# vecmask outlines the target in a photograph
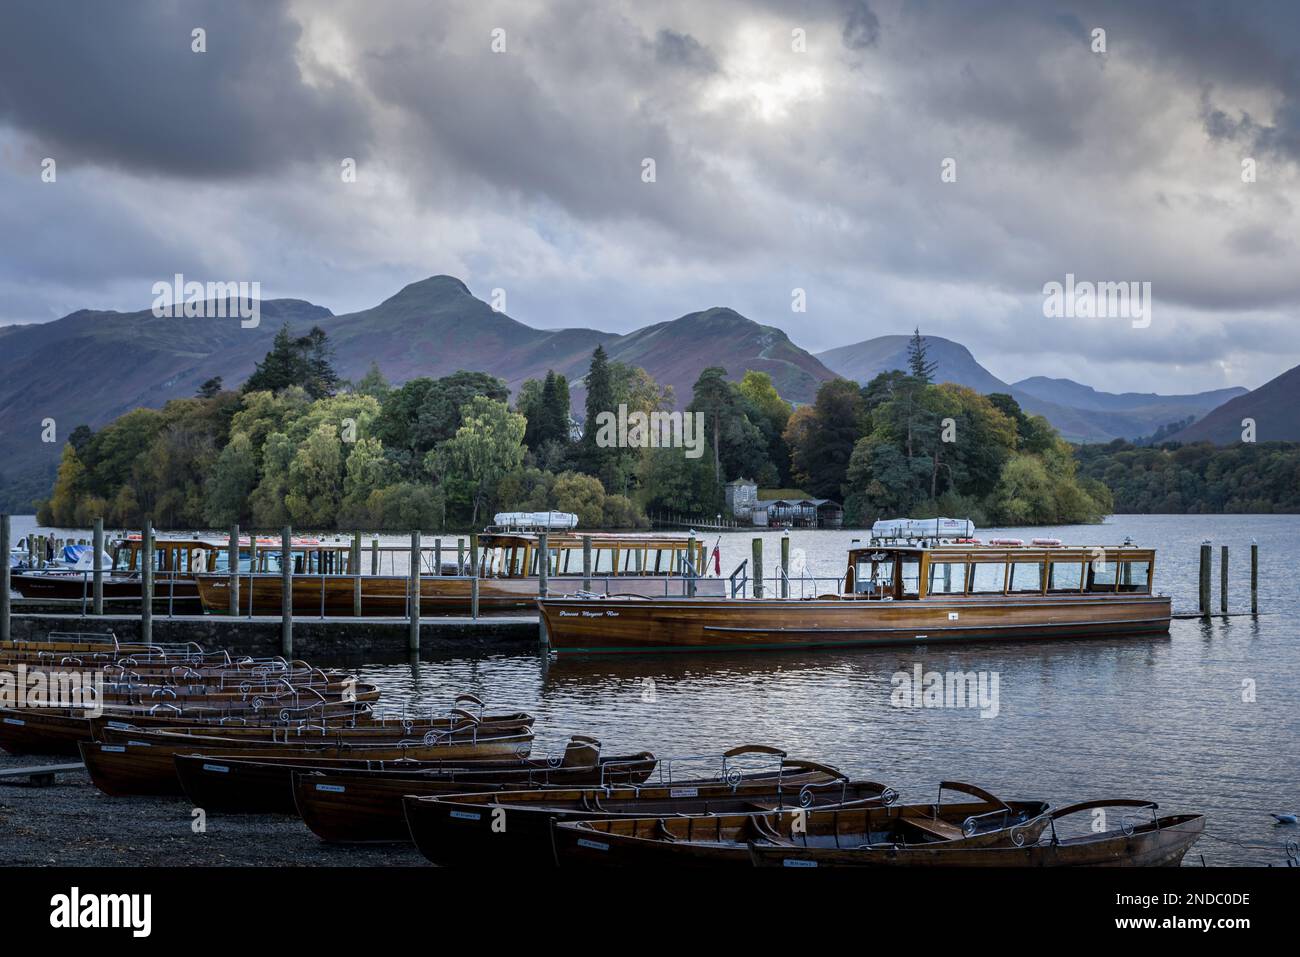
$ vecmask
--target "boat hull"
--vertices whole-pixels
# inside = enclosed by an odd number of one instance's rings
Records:
[[[24,598],[34,600],[90,601],[93,597],[93,582],[91,577],[80,574],[54,573],[16,574],[11,575],[11,588]],[[173,583],[165,578],[155,582],[154,605],[171,603],[174,610],[198,612],[201,608],[199,588],[193,579],[178,579]],[[139,578],[111,578],[106,572],[102,585],[104,599],[134,599],[138,601],[142,596],[142,585]]]
[[[601,760],[599,765],[546,768],[457,769],[403,777],[398,773],[365,774],[295,774],[293,786],[297,810],[304,822],[320,839],[334,843],[405,843],[413,840],[413,829],[408,826],[409,812],[404,811],[404,799],[551,786],[595,785],[601,782],[638,784],[648,778],[657,765],[653,755],[647,754]]]
[[[752,810],[800,805],[800,788],[811,783],[823,789],[811,792],[814,804],[820,808],[881,803],[884,799],[883,785],[847,785],[843,792],[830,785],[831,775],[804,772],[782,778],[782,792],[771,780],[729,785],[703,781],[624,789],[525,791],[496,795],[455,795],[427,800],[407,796],[404,804],[411,837],[425,858],[440,866],[476,868],[517,866],[544,867],[557,864],[552,833],[555,823],[661,813],[700,815],[734,812],[739,803]]]
[[[233,755],[247,759],[290,757],[334,759],[340,758],[385,761],[406,759],[448,761],[524,757],[531,748],[531,734],[449,742],[435,745],[410,744],[378,745],[367,744],[273,745],[259,741],[214,740],[210,743],[191,740],[170,740],[151,735],[109,731],[107,741],[80,744],[80,752],[95,785],[110,795],[146,794],[179,796],[184,793],[174,760],[176,754]]]
[[[969,641],[1011,641],[1168,633],[1171,603],[1165,596],[1107,596],[1102,597],[932,600],[921,601],[694,599],[660,600],[548,599],[538,602],[549,646],[559,655],[764,650],[812,647],[886,646]]]
[[[898,867],[1148,867],[1177,866],[1204,830],[1204,818],[1201,814],[1162,818],[1155,826],[1149,824],[1135,828],[1131,833],[1117,832],[1062,840],[1056,844],[1045,842],[1019,847],[967,848],[953,847],[889,847],[847,850],[813,849],[750,846],[751,860],[758,867]]]
[[[0,708],[0,748],[12,754],[78,755],[80,742],[90,740],[92,736],[89,720],[83,712],[59,713],[51,709],[29,708],[20,709]]]

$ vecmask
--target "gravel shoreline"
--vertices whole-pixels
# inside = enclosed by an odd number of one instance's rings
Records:
[[[0,781],[0,866],[429,866],[422,856],[410,845],[348,847],[323,843],[296,817],[273,815],[209,815],[204,833],[194,833],[191,805],[185,798],[149,797],[108,797],[92,785],[85,771],[58,776],[55,784],[44,788]],[[71,762],[73,758],[0,754],[0,770]]]

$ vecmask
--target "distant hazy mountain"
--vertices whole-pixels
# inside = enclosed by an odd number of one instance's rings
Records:
[[[1170,437],[1170,440],[1182,442],[1210,441],[1216,444],[1230,444],[1241,441],[1243,428],[1242,421],[1247,418],[1254,419],[1256,428],[1256,441],[1300,441],[1300,366],[1296,366],[1252,391],[1235,398],[1212,411],[1203,418]]]
[[[1101,392],[1068,379],[1029,378],[1010,385],[982,367],[966,347],[941,337],[926,336],[927,357],[936,363],[935,381],[958,383],[985,394],[997,392],[1012,394],[1026,411],[1046,417],[1069,440],[1077,442],[1105,442],[1118,438],[1133,439],[1149,435],[1162,425],[1203,414],[1246,390],[1238,388],[1188,395],[1165,396],[1135,393],[1114,394]],[[909,336],[889,335],[820,353],[816,357],[840,374],[863,383],[885,370],[906,368]]]
[[[1240,386],[1192,394],[1172,395],[1160,395],[1152,393],[1106,393],[1068,379],[1040,377],[1026,378],[1013,384],[1015,388],[1044,400],[1077,408],[1105,412],[1131,412],[1135,409],[1149,410],[1152,416],[1168,415],[1160,424],[1179,420],[1189,415],[1200,416],[1238,396],[1250,391]]]

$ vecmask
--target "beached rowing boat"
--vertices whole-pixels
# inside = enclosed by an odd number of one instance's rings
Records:
[[[404,799],[510,789],[514,791],[589,786],[611,794],[621,793],[624,788],[643,789],[655,766],[638,759],[633,766],[639,773],[629,774],[630,767],[614,763],[602,765],[599,776],[587,772],[569,773],[563,769],[526,775],[458,774],[454,782],[445,781],[436,776],[423,776],[417,780],[402,781],[389,774],[359,774],[348,776],[295,775],[294,788],[298,811],[306,824],[322,839],[338,842],[410,841],[412,837],[403,805]],[[692,788],[718,786],[731,789],[753,787],[770,790],[783,781],[787,787],[830,780],[838,772],[803,762],[784,762],[778,771],[747,772],[733,766],[734,772],[676,782],[667,789],[677,788],[683,792]],[[753,748],[741,748],[729,753],[728,757],[755,752]],[[661,771],[674,763],[669,761],[660,766]]]
[[[102,741],[80,744],[79,749],[93,782],[102,790],[110,794],[183,794],[173,758],[178,754],[236,755],[251,759],[280,757],[327,758],[380,761],[405,759],[442,762],[489,758],[520,758],[528,756],[533,736],[531,731],[503,733],[451,732],[432,740],[396,738],[384,743],[353,743],[345,739],[316,738],[274,743],[265,740],[196,736],[181,733],[104,728]]]
[[[551,834],[555,822],[663,815],[683,816],[743,814],[786,808],[846,808],[889,803],[897,796],[890,788],[873,782],[852,781],[834,769],[808,762],[786,761],[784,775],[743,781],[737,784],[705,782],[614,788],[552,789],[404,798],[405,811],[411,837],[423,855],[437,865],[471,867],[500,866],[548,867],[556,864]]]
[[[1026,840],[1023,844],[972,847],[961,843],[950,845],[942,843],[851,847],[816,846],[797,837],[779,842],[756,841],[749,844],[752,863],[760,867],[899,867],[1138,867],[1177,866],[1204,829],[1204,815],[1186,814],[1156,817],[1157,804],[1138,800],[1097,800],[1060,808],[1049,813],[1050,832],[1041,833],[1037,841]],[[1151,812],[1151,820],[1134,824],[1126,820],[1119,828],[1062,838],[1057,835],[1056,821],[1079,812],[1116,807],[1140,808]]]
[[[750,843],[781,845],[805,841],[814,846],[856,846],[864,844],[931,845],[978,847],[1015,846],[1032,843],[1049,823],[1047,803],[1032,801],[1006,802],[975,786],[944,781],[939,791],[954,790],[979,798],[977,802],[954,802],[917,805],[878,805],[845,809],[786,809],[764,813],[620,818],[556,823],[553,833],[557,858],[561,866],[680,866],[703,867],[751,866]]]
[[[173,763],[186,793],[199,807],[230,813],[270,813],[299,814],[294,795],[294,775],[300,774],[323,780],[349,776],[368,782],[408,782],[398,784],[397,812],[403,840],[406,836],[400,809],[401,794],[419,793],[421,781],[460,782],[453,786],[477,791],[488,787],[487,781],[517,787],[554,780],[560,783],[591,783],[605,780],[642,781],[655,769],[656,760],[652,752],[615,756],[601,756],[598,740],[575,734],[562,754],[545,757],[507,758],[471,758],[452,761],[382,761],[345,758],[263,757],[249,760],[241,755],[176,755]]]

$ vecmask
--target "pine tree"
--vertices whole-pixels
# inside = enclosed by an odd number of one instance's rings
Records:
[[[297,374],[299,370],[299,355],[287,321],[276,334],[271,348],[246,381],[243,388],[244,392],[268,391],[277,392],[289,386],[297,383]]]
[[[925,384],[930,383],[937,368],[937,363],[928,361],[926,341],[919,332],[919,327],[916,327],[908,348],[908,364],[911,375]]]
[[[570,398],[567,378],[549,369],[542,388],[540,415],[542,420],[540,431],[544,441],[552,441],[567,445],[570,439],[569,430]]]
[[[608,471],[608,466],[617,454],[617,449],[599,447],[597,443],[598,417],[602,412],[616,414],[613,381],[607,355],[601,345],[593,353],[586,381],[585,423],[581,446],[581,459],[584,471],[603,479]]]

